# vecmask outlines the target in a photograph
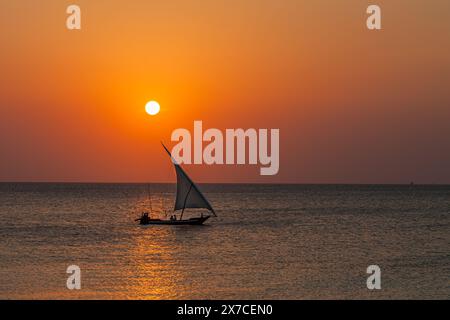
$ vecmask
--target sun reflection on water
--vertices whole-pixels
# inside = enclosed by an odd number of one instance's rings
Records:
[[[134,293],[132,298],[143,299],[158,299],[165,298],[169,299],[179,297],[179,286],[183,281],[185,276],[177,262],[176,255],[177,245],[173,243],[173,230],[163,226],[139,226],[137,231],[133,239],[134,244],[130,249],[130,262],[133,266],[132,273],[128,274],[129,281],[126,292]]]

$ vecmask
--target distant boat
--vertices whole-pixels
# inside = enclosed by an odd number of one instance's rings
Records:
[[[177,191],[174,212],[181,210],[181,215],[179,220],[175,214],[170,217],[170,219],[152,219],[148,212],[142,213],[141,217],[134,221],[138,221],[142,225],[201,225],[212,216],[208,214],[206,215],[201,214],[201,216],[187,219],[183,219],[183,215],[186,209],[191,208],[202,208],[207,209],[215,216],[217,216],[214,210],[209,202],[194,182],[190,178],[182,168],[175,160],[167,148],[162,144],[165,150],[168,154],[174,165],[177,177]]]

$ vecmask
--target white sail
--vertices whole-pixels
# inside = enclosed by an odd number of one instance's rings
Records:
[[[167,148],[163,145],[164,148],[169,155],[175,167],[177,178],[177,192],[175,204],[175,210],[183,210],[187,208],[205,208],[211,211],[215,215],[216,215],[214,210],[206,198],[201,192],[197,185],[192,181],[186,173],[181,167],[173,158]]]

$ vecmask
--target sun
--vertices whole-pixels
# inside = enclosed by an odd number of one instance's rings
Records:
[[[158,102],[154,101],[151,101],[146,104],[145,109],[148,114],[153,116],[158,114],[160,111],[160,106]]]

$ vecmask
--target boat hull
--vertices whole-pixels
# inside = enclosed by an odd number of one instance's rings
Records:
[[[143,225],[201,225],[207,220],[211,217],[210,216],[206,216],[204,217],[194,218],[183,220],[167,220],[155,219],[151,219],[147,221],[142,221],[141,219],[140,224]]]

